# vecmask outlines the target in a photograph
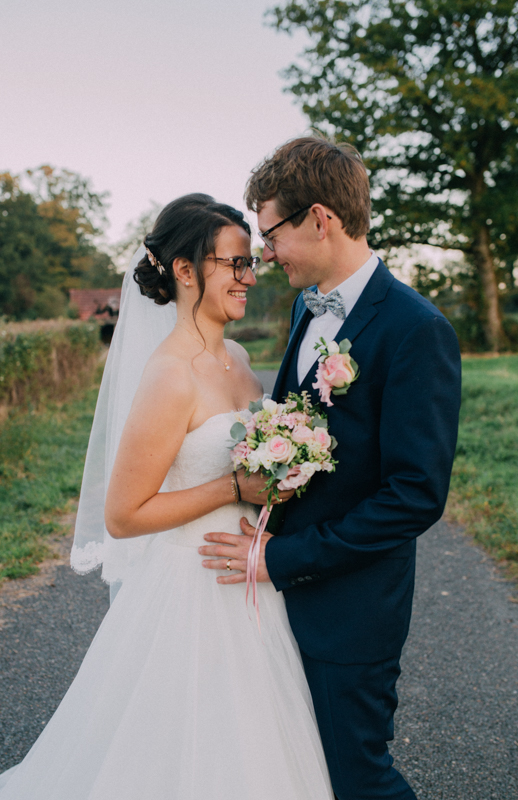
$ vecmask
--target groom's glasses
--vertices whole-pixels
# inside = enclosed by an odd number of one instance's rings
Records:
[[[274,250],[274,244],[273,240],[269,237],[272,232],[287,222],[292,220],[299,214],[310,209],[312,205],[302,208],[293,213],[264,232],[258,231],[259,236],[269,249],[273,252]]]
[[[267,247],[273,252],[275,247],[274,240],[270,239],[270,234],[275,230],[287,222],[292,220],[299,214],[308,210],[313,206],[310,205],[299,209],[264,232],[258,231],[258,235]],[[327,214],[328,220],[333,218]]]
[[[226,262],[226,266],[232,266],[234,273],[234,278],[237,282],[241,282],[245,276],[247,270],[249,267],[255,277],[260,261],[260,257],[253,257],[249,259],[242,256],[235,256],[233,257],[224,258],[218,257],[207,257],[207,260],[210,260]]]

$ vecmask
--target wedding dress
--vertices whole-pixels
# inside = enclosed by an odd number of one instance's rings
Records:
[[[0,777],[0,800],[327,800],[333,797],[310,696],[297,647],[288,623],[283,597],[270,583],[258,585],[262,633],[245,604],[245,584],[218,585],[215,571],[203,569],[197,548],[204,543],[203,534],[210,531],[240,532],[239,521],[242,514],[255,523],[254,506],[228,505],[186,525],[151,537],[140,557],[133,563],[115,600],[100,627],[76,677],[52,719],[22,763]],[[232,412],[210,417],[202,426],[188,433],[166,479],[163,491],[181,490],[207,482],[231,471],[228,443]]]

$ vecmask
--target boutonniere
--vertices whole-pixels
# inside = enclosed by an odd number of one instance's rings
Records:
[[[314,349],[320,351],[319,364],[317,369],[316,382],[312,387],[319,390],[321,401],[330,406],[334,405],[330,400],[331,393],[335,395],[346,395],[351,385],[359,377],[359,368],[357,364],[351,357],[349,353],[352,346],[350,340],[345,339],[338,343],[332,340],[328,345],[322,336],[315,345]]]

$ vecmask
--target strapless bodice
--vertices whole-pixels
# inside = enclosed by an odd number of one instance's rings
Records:
[[[231,439],[230,429],[234,421],[235,411],[230,411],[210,417],[200,426],[186,435],[181,447],[167,475],[161,490],[169,492],[187,489],[212,481],[232,471],[230,452]],[[156,536],[157,540],[179,545],[196,547],[203,543],[203,534],[209,531],[223,531],[236,534],[241,533],[239,522],[242,516],[246,516],[253,525],[257,519],[256,507],[247,503],[232,503],[181,527],[162,532]]]

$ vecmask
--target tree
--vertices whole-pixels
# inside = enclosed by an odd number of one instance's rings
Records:
[[[338,140],[348,140],[360,150],[372,177],[374,221],[371,237],[372,244],[389,250],[411,244],[426,244],[461,250],[476,274],[480,314],[488,346],[495,351],[505,345],[498,286],[511,288],[518,245],[518,2],[512,0],[375,0],[367,5],[359,0],[295,0],[270,11],[271,24],[282,30],[306,29],[310,39],[303,65],[292,65],[286,72],[292,92],[298,97],[313,124]]]
[[[105,223],[105,196],[96,194],[91,188],[89,181],[74,173],[45,166],[17,176],[6,173],[0,175],[0,313],[19,319],[40,316],[58,316],[66,311],[69,288],[110,288],[120,285],[121,277],[116,271],[109,256],[98,247],[97,242]]]

